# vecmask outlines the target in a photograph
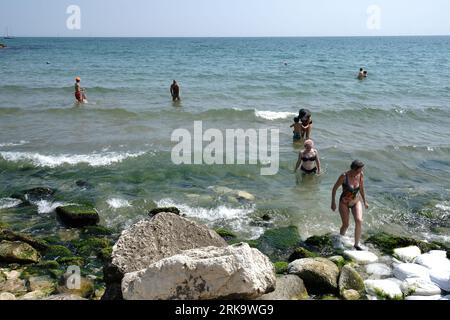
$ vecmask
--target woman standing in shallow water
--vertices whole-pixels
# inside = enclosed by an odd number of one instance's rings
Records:
[[[369,206],[366,200],[364,188],[364,179],[363,170],[364,164],[358,160],[354,160],[351,165],[351,170],[344,173],[337,180],[332,190],[332,200],[331,207],[332,211],[336,211],[336,205],[335,198],[337,189],[342,185],[342,193],[339,200],[339,212],[341,217],[342,223],[340,230],[340,235],[344,236],[349,226],[350,210],[351,209],[355,222],[355,237],[354,248],[357,250],[363,250],[359,245],[362,229],[362,212],[363,212],[361,200],[362,200],[367,210]]]

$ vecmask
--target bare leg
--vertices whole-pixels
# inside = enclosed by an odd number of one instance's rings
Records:
[[[349,226],[349,211],[348,206],[340,202],[339,205],[339,210],[342,222],[342,225],[340,229],[340,235],[343,236],[344,236]]]
[[[310,124],[306,130],[306,139],[310,139],[311,130],[312,128],[312,124]]]
[[[361,201],[358,201],[356,205],[352,208],[352,213],[354,217],[355,223],[355,241],[354,245],[358,247],[360,240],[362,232],[362,221],[363,223],[362,215],[363,209],[362,211],[362,206]]]

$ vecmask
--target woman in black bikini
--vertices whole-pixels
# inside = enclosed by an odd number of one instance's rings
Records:
[[[332,190],[332,200],[331,207],[332,211],[336,211],[336,205],[335,198],[337,189],[342,185],[342,193],[339,200],[339,210],[342,222],[342,225],[340,229],[340,235],[344,236],[349,226],[349,214],[351,209],[355,222],[355,237],[354,248],[357,250],[362,250],[359,244],[362,228],[362,205],[361,200],[362,200],[367,210],[369,206],[366,200],[364,188],[364,181],[363,170],[364,164],[358,160],[354,160],[351,165],[351,170],[344,173],[339,177]]]
[[[320,174],[320,161],[318,151],[314,147],[314,142],[309,139],[304,142],[305,149],[300,152],[296,166],[294,172],[296,172],[299,167],[304,174],[311,174],[315,173]]]

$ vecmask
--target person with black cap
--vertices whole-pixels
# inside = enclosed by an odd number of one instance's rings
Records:
[[[301,130],[301,139],[305,138],[306,140],[310,139],[311,129],[312,131],[312,125],[311,112],[307,109],[300,109],[299,112],[299,118],[301,122],[302,127]]]

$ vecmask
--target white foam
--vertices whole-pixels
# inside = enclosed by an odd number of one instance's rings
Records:
[[[17,146],[23,145],[28,143],[30,142],[22,140],[16,143],[17,142],[1,143],[0,142],[0,147],[4,147]]]
[[[106,201],[109,206],[114,209],[122,208],[127,207],[131,207],[131,205],[127,200],[118,198],[111,198]]]
[[[207,223],[220,222],[226,221],[234,231],[249,233],[251,238],[256,238],[262,234],[264,230],[262,227],[256,227],[249,224],[251,220],[249,216],[254,210],[255,206],[251,205],[239,208],[231,208],[224,205],[214,208],[192,207],[186,204],[179,203],[169,198],[158,200],[156,203],[158,207],[176,207],[184,214],[188,217],[192,217],[207,221]]]
[[[18,199],[10,198],[0,198],[0,209],[4,209],[11,208],[15,207],[22,203],[22,201]]]
[[[448,203],[444,203],[446,204],[439,204],[435,205],[436,208],[444,211],[450,211],[450,205],[449,207]]]
[[[285,119],[292,116],[296,116],[296,114],[291,112],[283,112],[265,111],[255,110],[255,115],[258,117],[263,118],[268,120]]]
[[[0,156],[7,161],[15,162],[24,161],[31,161],[36,166],[54,168],[65,164],[72,165],[76,165],[82,163],[86,163],[93,167],[110,165],[114,163],[119,163],[128,158],[132,158],[140,156],[144,154],[144,152],[132,153],[119,153],[115,152],[101,153],[96,153],[84,155],[72,155],[68,154],[56,155],[43,155],[38,153],[22,152],[0,152]]]
[[[59,202],[53,202],[45,200],[38,200],[40,201],[35,201],[31,203],[35,205],[36,205],[38,209],[38,213],[42,214],[51,213],[51,212],[55,211],[56,208],[60,206],[68,205],[67,203]]]

